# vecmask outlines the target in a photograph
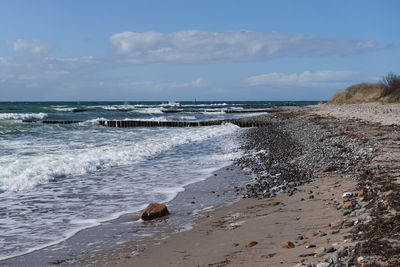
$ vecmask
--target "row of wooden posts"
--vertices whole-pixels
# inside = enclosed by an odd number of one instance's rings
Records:
[[[99,121],[100,125],[108,127],[124,128],[145,127],[192,127],[205,126],[220,125],[226,123],[231,123],[236,125],[240,127],[260,127],[264,126],[268,124],[267,122],[255,121],[231,120],[218,120],[210,121],[190,122],[168,121],[148,121],[120,120],[114,120],[112,121]]]
[[[240,127],[262,127],[267,125],[269,123],[258,121],[252,121],[236,120],[217,120],[207,121],[193,122],[171,121],[148,121],[126,120],[103,120],[99,121],[99,124],[106,127],[125,128],[148,127],[192,127],[205,126],[220,125],[226,123],[231,123],[236,125]],[[46,124],[70,124],[79,123],[83,121],[54,121],[46,120],[42,121],[30,120],[24,120],[24,122],[35,123],[40,122]]]
[[[84,121],[70,120],[66,121],[50,120],[36,121],[38,120],[23,120],[23,122],[30,123],[37,123],[39,122],[45,124],[71,124],[80,123]]]

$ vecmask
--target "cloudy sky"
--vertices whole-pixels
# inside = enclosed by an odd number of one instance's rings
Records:
[[[199,1],[181,0],[138,1],[126,0],[0,0],[0,101],[70,100],[74,101],[95,100],[120,100],[124,101],[147,100],[275,100],[326,100],[336,91],[358,82],[375,82],[390,71],[399,73],[400,39],[398,27],[400,23],[400,1],[339,0],[335,1],[305,0],[259,0],[203,0]]]

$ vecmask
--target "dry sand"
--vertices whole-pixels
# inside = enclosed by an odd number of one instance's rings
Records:
[[[400,104],[387,104],[385,105],[377,103],[367,103],[363,104],[357,104],[335,105],[330,105],[324,104],[311,107],[311,112],[323,116],[330,116],[342,119],[358,119],[369,122],[382,124],[383,125],[396,125],[400,124]]]

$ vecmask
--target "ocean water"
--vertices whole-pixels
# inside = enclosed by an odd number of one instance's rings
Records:
[[[207,178],[213,171],[228,165],[241,154],[237,137],[243,129],[231,124],[215,126],[183,128],[111,128],[100,126],[98,120],[112,120],[195,121],[245,117],[259,114],[258,110],[284,105],[306,105],[314,102],[117,102],[0,102],[0,259],[20,255],[45,246],[59,242],[71,236],[80,230],[117,217],[123,214],[140,210],[151,202],[162,202],[169,201],[188,184]],[[78,120],[83,122],[69,125],[42,124],[41,120]],[[251,110],[251,113],[227,113],[226,110]],[[38,122],[24,122],[24,120],[34,120]]]

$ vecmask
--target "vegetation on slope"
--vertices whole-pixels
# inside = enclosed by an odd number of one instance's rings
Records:
[[[362,83],[353,85],[342,91],[336,92],[328,102],[330,104],[346,104],[359,103],[374,102],[391,103],[400,102],[400,75],[396,75],[395,73],[390,73],[383,77],[379,83]]]

